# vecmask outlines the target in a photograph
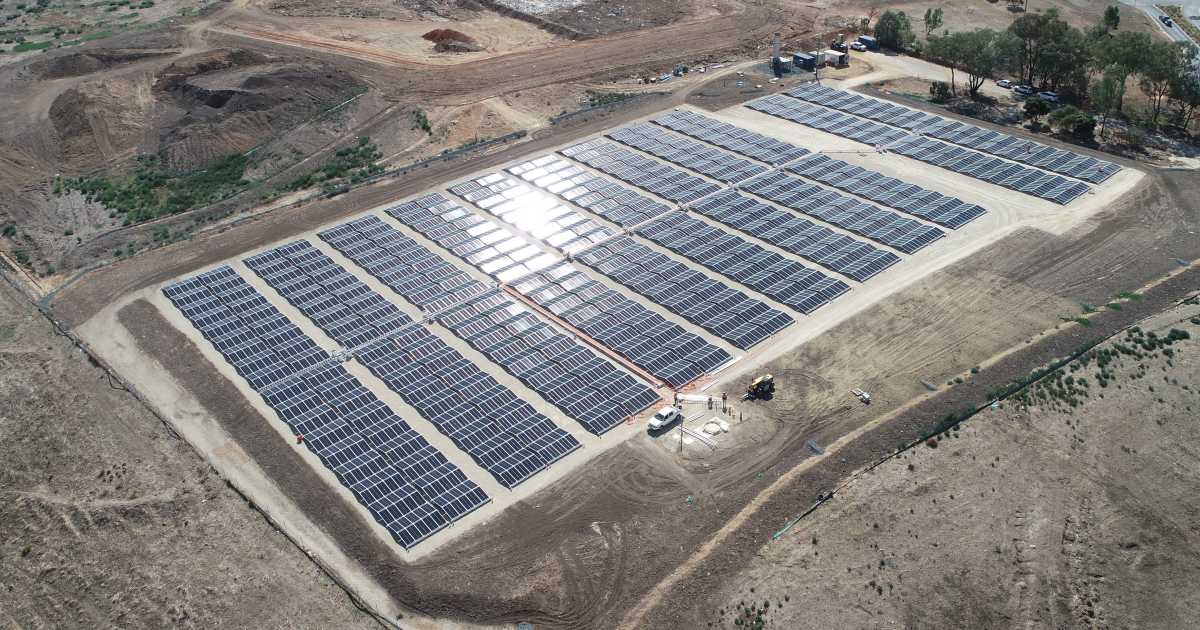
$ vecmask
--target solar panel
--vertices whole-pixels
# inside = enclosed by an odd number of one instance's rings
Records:
[[[743,185],[741,189],[771,200],[784,206],[892,247],[904,253],[914,253],[944,236],[944,232],[938,228],[926,225],[917,221],[814,185],[782,172],[775,172],[758,177]]]
[[[688,203],[699,199],[720,189],[718,185],[698,177],[686,174],[650,158],[642,156],[607,140],[597,139],[569,147],[560,151],[561,154],[676,203]]]
[[[821,154],[812,154],[788,166],[788,170],[809,179],[820,182],[897,209],[907,213],[955,230],[987,212],[982,207],[933,191]]]
[[[315,362],[293,360],[293,353],[318,353],[317,345],[289,321],[228,265],[165,287],[164,293],[226,356],[236,356],[248,344],[257,344],[263,349],[234,363],[239,372],[252,375],[246,378],[293,431],[306,437],[305,443],[405,549],[409,549],[459,518],[490,501],[487,495],[340,366],[323,358]],[[446,474],[454,475],[454,503],[444,505],[420,490],[430,480],[419,471],[406,468],[405,460],[388,447],[399,442],[425,449]],[[273,274],[284,273],[288,264],[265,256],[260,266]],[[291,243],[278,253],[286,258],[313,259]],[[231,304],[245,304],[248,299],[258,305],[252,310],[231,308]],[[275,342],[280,338],[292,339],[286,346]],[[275,323],[260,330],[260,323],[269,321]],[[209,336],[223,327],[227,334]]]
[[[556,155],[545,155],[508,168],[508,172],[523,180],[592,212],[621,226],[635,225],[666,212],[669,206],[638,194],[613,182],[596,176],[574,164]]]
[[[785,92],[790,96],[897,126],[1011,160],[1096,184],[1101,183],[1120,171],[1120,167],[1113,163],[980,127],[960,121],[922,112],[857,94],[814,84],[806,84]]]
[[[648,123],[638,123],[609,132],[607,136],[616,141],[725,183],[734,183],[764,173],[768,167],[744,159],[735,157],[711,146],[697,142]]]
[[[777,93],[748,103],[746,107],[874,146],[881,150],[891,151],[1021,192],[1062,204],[1068,203],[1089,190],[1087,184],[935,140],[910,134],[898,128],[863,118],[816,106]]]
[[[478,288],[458,302],[437,314],[439,321],[453,332],[570,416],[592,433],[602,434],[657,401],[658,397],[648,386],[637,381],[577,342],[545,324],[529,310],[504,293],[476,282]],[[575,409],[566,404],[571,398],[579,398],[588,387],[576,392],[554,390],[526,378],[518,367],[529,360],[531,355],[517,356],[521,351],[530,351],[537,365],[569,365],[568,373],[592,377],[602,376],[621,381],[621,389],[605,393],[595,408]],[[404,253],[423,259],[436,255],[375,216],[370,215],[323,232],[319,235],[340,251],[351,251],[361,239],[374,243],[404,243]],[[415,207],[397,211],[412,220],[436,215],[440,222],[460,220],[463,216],[450,204],[423,205],[413,201]],[[554,462],[573,438],[564,433],[530,438],[546,444],[543,459]],[[407,286],[401,283],[396,286],[401,296],[407,298],[422,291],[419,286]],[[420,223],[432,233],[438,223]],[[587,362],[587,369],[577,368],[572,362]],[[409,339],[409,343],[425,340],[424,336]],[[376,268],[379,273],[386,273],[386,268]],[[548,460],[552,451],[558,454]]]
[[[844,282],[803,266],[799,263],[677,211],[672,211],[665,216],[637,229],[638,233],[672,251],[696,261],[764,294],[802,313],[808,314],[849,290],[849,286]]]
[[[679,109],[653,120],[656,124],[754,159],[774,165],[785,164],[808,154],[809,150],[720,121],[713,119],[691,110]]]
[[[900,261],[899,256],[802,218],[785,210],[781,210],[734,191],[723,191],[692,206],[693,210],[745,233],[858,281],[862,282]]]
[[[451,192],[482,208],[518,229],[566,254],[572,254],[593,244],[612,236],[614,231],[558,202],[551,196],[525,183],[502,174],[489,174],[452,187]]]

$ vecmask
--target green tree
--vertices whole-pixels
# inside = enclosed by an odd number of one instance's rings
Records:
[[[1048,50],[1051,43],[1060,38],[1071,28],[1065,21],[1059,19],[1057,10],[1050,9],[1042,13],[1024,14],[1013,21],[1007,30],[1016,38],[1010,57],[1012,71],[1026,84],[1037,85],[1038,74],[1042,71],[1043,54]]]
[[[929,38],[927,48],[927,56],[932,60],[948,67],[950,71],[950,82],[948,86],[949,95],[956,94],[956,71],[963,53],[958,49],[963,41],[947,32],[941,36]]]
[[[1151,61],[1149,52],[1152,48],[1153,44],[1149,34],[1124,31],[1112,37],[1104,38],[1094,41],[1090,48],[1093,67],[1102,70],[1106,79],[1119,81],[1119,91],[1108,90],[1108,94],[1115,94],[1120,99],[1111,104],[1113,112],[1120,113],[1123,109],[1123,101],[1126,90],[1126,82],[1130,76],[1142,72]]]
[[[1155,42],[1147,53],[1147,59],[1141,72],[1139,86],[1151,101],[1151,125],[1157,127],[1163,107],[1174,85],[1184,76],[1191,73],[1196,56],[1196,46],[1172,41],[1170,42]]]
[[[1088,80],[1088,69],[1091,58],[1089,51],[1090,41],[1081,30],[1073,28],[1068,28],[1056,31],[1057,35],[1043,43],[1043,49],[1040,54],[1038,64],[1034,70],[1034,81],[1042,88],[1063,92],[1065,97],[1075,100],[1082,100],[1086,95]]]
[[[943,22],[943,9],[940,7],[932,7],[927,9],[924,15],[924,24],[926,39],[928,40],[933,32],[942,26]]]
[[[1106,33],[1118,30],[1120,22],[1120,10],[1118,5],[1111,5],[1105,9],[1101,24]]]
[[[1050,105],[1045,101],[1037,97],[1031,97],[1026,100],[1024,107],[1024,117],[1029,120],[1035,128],[1039,125],[1039,119],[1046,114],[1050,112]]]
[[[1094,141],[1096,122],[1094,117],[1071,105],[1067,105],[1052,112],[1048,118],[1050,125],[1061,133],[1065,134],[1079,141],[1090,142]]]
[[[898,51],[902,51],[912,45],[915,40],[915,35],[912,30],[909,18],[903,11],[893,11],[889,10],[881,14],[875,27],[875,35],[880,45]]]
[[[1100,133],[1103,138],[1109,116],[1114,112],[1119,112],[1123,100],[1127,73],[1124,68],[1114,66],[1105,69],[1099,80],[1092,84],[1090,90],[1090,99],[1096,111],[1100,112]]]
[[[1194,73],[1184,73],[1184,75],[1177,78],[1171,89],[1170,98],[1176,107],[1174,119],[1175,124],[1186,130],[1190,127],[1191,121],[1200,107],[1200,78]]]

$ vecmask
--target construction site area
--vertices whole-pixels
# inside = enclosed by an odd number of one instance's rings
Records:
[[[1183,627],[1196,615],[1194,486],[1200,309],[1199,179],[1187,168],[1165,168],[1014,126],[974,119],[899,93],[899,84],[948,80],[949,68],[887,50],[847,26],[877,14],[871,3],[611,2],[250,2],[217,3],[193,15],[37,58],[0,56],[0,83],[29,90],[0,96],[0,209],[4,214],[0,435],[18,453],[0,477],[0,550],[15,568],[0,591],[1,626],[518,628]],[[1060,3],[1069,22],[1090,23],[1093,9]],[[1129,10],[1132,32],[1154,28]]]

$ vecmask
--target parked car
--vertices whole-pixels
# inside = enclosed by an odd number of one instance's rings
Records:
[[[863,52],[867,50],[867,46],[861,42],[856,41],[849,44],[849,47],[854,50],[859,52]]]
[[[1027,96],[1033,94],[1035,91],[1032,86],[1024,85],[1018,85],[1012,89],[1016,93],[1023,96]]]
[[[1057,93],[1052,91],[1044,91],[1038,93],[1038,97],[1043,100],[1052,103],[1058,103],[1060,99]]]
[[[1013,89],[1014,83],[1010,80],[1006,79],[1002,79],[995,82],[997,86],[1005,89]]]
[[[672,406],[661,408],[649,421],[648,424],[649,430],[654,431],[660,430],[670,425],[681,418],[681,412],[679,408]]]

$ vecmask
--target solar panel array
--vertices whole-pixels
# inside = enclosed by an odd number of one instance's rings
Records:
[[[746,103],[748,108],[874,146],[885,146],[909,135],[904,131],[886,125],[825,108],[814,106],[780,94],[775,94]]]
[[[324,362],[329,357],[322,349],[230,268],[226,266],[167,287],[164,293],[255,390],[260,390],[303,370]]]
[[[564,155],[676,203],[689,203],[721,189],[717,184],[682,172],[603,139],[597,139],[569,147],[560,151]]]
[[[431,194],[413,201],[402,203],[387,209],[388,214],[499,281],[507,282],[552,265],[559,260],[557,256],[543,252],[536,246],[495,222],[483,219],[439,194]]]
[[[675,387],[684,385],[728,360],[728,353],[708,343],[701,338],[666,320],[643,306],[591,279],[568,264],[569,285],[547,289],[530,298],[577,329],[600,341],[643,369]],[[457,217],[461,207],[437,193],[392,207],[388,212],[402,222],[427,235],[442,234],[440,227],[460,219],[445,217]],[[503,281],[513,283],[514,288],[527,295],[520,287],[538,287],[559,281],[539,272],[557,269],[562,276],[563,264],[552,265],[527,272],[523,278]],[[638,325],[646,324],[644,328],[631,328],[623,321],[613,321],[605,314],[619,311]],[[682,354],[672,354],[668,348],[687,350]],[[551,307],[550,300],[561,298]]]
[[[256,389],[296,434],[305,436],[305,443],[358,499],[401,546],[408,549],[490,500],[483,491],[364,387],[339,364],[323,363],[325,356],[310,339],[227,265],[164,288],[164,293]]]
[[[1086,184],[1040,171],[939,141],[917,136],[911,136],[891,145],[889,149],[897,153],[1002,186],[1064,205],[1091,190]]]
[[[610,230],[603,228],[599,232],[605,240],[596,244],[587,240],[588,249],[565,250],[572,242],[565,237],[547,241],[566,253],[575,254],[577,260],[595,269],[740,348],[748,348],[793,322],[789,316],[718,281],[713,280],[625,236],[613,238]],[[595,224],[557,202],[553,197],[502,175],[492,175],[456,186],[453,190],[466,198],[504,211],[507,218],[527,224],[527,229],[535,231],[534,236],[554,230],[554,223],[547,227],[548,217],[571,215],[574,226],[584,223]],[[493,190],[515,193],[510,195],[494,194]]]
[[[608,137],[616,141],[723,182],[732,183],[744,180],[767,171],[767,167],[732,155],[706,144],[694,141],[649,123],[640,123],[621,128],[608,133]]]
[[[797,174],[877,202],[949,228],[955,229],[986,213],[982,207],[884,175],[880,173],[821,154],[812,154],[788,166],[788,170]]]
[[[828,132],[889,150],[906,156],[1015,190],[1065,205],[1090,189],[1086,184],[936,140],[914,135],[887,125],[827,108],[810,105],[796,99],[777,94],[747,103],[747,107]]]
[[[843,283],[769,251],[742,238],[688,217],[684,213],[668,210],[664,207],[665,213],[634,230],[672,251],[696,261],[799,311],[807,314],[846,291],[848,287]],[[633,191],[625,191],[634,197],[629,200],[635,203],[640,199],[648,199]]]
[[[598,282],[592,280],[569,263],[564,262],[515,282],[513,287],[556,316],[612,349],[673,387],[680,387],[729,361],[732,357],[724,350],[709,344],[705,340]]]
[[[944,236],[944,232],[940,229],[817,186],[781,172],[772,172],[745,183],[741,188],[785,206],[882,243],[905,253],[914,253]]]
[[[668,206],[606,179],[597,176],[554,154],[540,157],[509,168],[510,173],[547,191],[624,227],[644,222],[669,210]]]
[[[733,191],[723,191],[692,206],[693,210],[711,218],[855,280],[862,282],[900,261],[900,257],[889,251],[879,249],[871,245]]]
[[[389,334],[412,323],[411,319],[391,303],[360,281],[307,241],[299,240],[245,259],[244,263],[278,292],[290,303],[307,316],[331,338],[347,349]]]
[[[422,326],[411,326],[390,337],[371,342],[356,354],[357,359],[494,477],[504,487],[513,488],[581,446],[577,440]]]
[[[781,165],[799,158],[810,153],[806,149],[711,118],[690,110],[676,110],[653,120],[654,123],[684,134],[760,161],[775,165]]]
[[[860,95],[815,84],[807,84],[785,92],[800,99],[918,132],[980,151],[1093,183],[1101,183],[1121,170],[1116,164],[944,117],[927,113]]]
[[[504,485],[511,488],[581,445],[570,436],[433,334],[417,326],[395,326],[385,331],[388,337],[367,343],[356,355],[359,360]],[[349,276],[338,264],[306,241],[297,241],[246,259],[246,264],[314,323],[324,312],[325,304],[304,299],[310,288],[290,280],[296,272],[318,278]],[[364,293],[346,295],[329,292],[329,303],[344,308],[344,301]],[[356,280],[358,290],[383,299],[370,288]]]
[[[794,322],[792,317],[721,282],[714,280],[695,270],[626,236],[620,236],[593,247],[578,256],[577,260],[594,268],[634,291],[650,299],[739,348],[747,349]]]
[[[594,352],[541,321],[525,306],[501,290],[491,291],[438,317],[440,321],[462,338],[593,433],[602,434],[658,401],[660,397],[646,385],[614,367],[609,361],[599,358]]]
[[[475,290],[460,303],[437,315],[441,323],[593,433],[601,434],[626,417],[638,412],[659,398],[648,386],[634,380],[578,343],[538,320],[522,306],[498,291],[473,280]],[[390,277],[394,270],[407,270],[406,260],[422,260],[437,256],[376,216],[369,215],[320,233],[321,238],[378,277]],[[426,294],[424,282],[394,284],[393,289],[407,300]],[[530,361],[535,365],[560,370],[566,377],[558,380],[541,378],[540,374],[529,374]],[[568,386],[583,380],[587,385],[577,390]]]
[[[553,197],[525,183],[502,174],[491,174],[453,186],[450,191],[502,219],[509,224],[567,254],[573,254],[613,235],[614,231],[560,203]]]
[[[320,238],[408,301],[433,313],[486,291],[486,286],[374,215],[368,215],[319,233]]]
[[[638,228],[637,232],[672,251],[696,261],[764,294],[800,312],[808,314],[849,290],[849,286],[844,282],[826,275],[748,241],[741,237],[721,230],[679,211],[672,211],[665,216]]]

